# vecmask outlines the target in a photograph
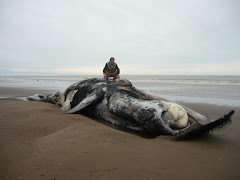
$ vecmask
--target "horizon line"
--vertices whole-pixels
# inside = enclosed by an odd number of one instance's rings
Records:
[[[103,74],[70,74],[52,73],[5,73],[1,74],[0,72],[0,76],[103,76]],[[240,76],[240,74],[120,74],[120,78],[122,76]]]

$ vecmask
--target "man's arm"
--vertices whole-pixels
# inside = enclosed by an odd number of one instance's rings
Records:
[[[118,66],[116,64],[116,70],[118,74],[120,74],[120,70]]]
[[[107,67],[107,62],[103,70],[103,73],[106,73]]]

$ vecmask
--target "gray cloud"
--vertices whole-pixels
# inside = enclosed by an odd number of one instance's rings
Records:
[[[45,70],[51,70],[64,68],[79,67],[103,66],[110,56],[114,56],[120,66],[126,67],[131,64],[143,69],[145,64],[149,67],[148,73],[151,73],[151,66],[154,72],[156,67],[160,69],[167,68],[174,68],[176,73],[179,67],[179,73],[184,74],[181,69],[192,68],[197,66],[225,64],[234,64],[238,65],[240,54],[240,39],[239,35],[240,29],[239,18],[239,12],[237,8],[240,4],[238,0],[215,0],[209,1],[205,0],[193,1],[189,0],[177,1],[160,1],[154,0],[144,1],[130,0],[132,1],[108,0],[71,1],[50,0],[33,1],[29,0],[11,0],[0,2],[0,27],[0,57],[1,69],[6,69]],[[240,74],[240,69],[227,70],[217,71],[216,72],[220,74]],[[132,72],[138,73],[133,68]],[[216,69],[210,70],[214,73]]]

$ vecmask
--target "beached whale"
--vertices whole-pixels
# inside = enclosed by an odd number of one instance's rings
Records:
[[[234,113],[234,110],[224,116],[216,120],[212,120],[208,117],[196,112],[191,109],[180,104],[163,98],[157,95],[143,91],[132,86],[131,82],[127,80],[111,81],[107,82],[103,79],[92,78],[75,83],[64,90],[47,96],[37,94],[37,95],[27,97],[30,100],[38,100],[59,105],[67,113],[78,113],[87,115],[108,125],[114,128],[138,134],[144,136],[155,137],[161,135],[173,135],[174,139],[179,140],[196,137],[215,129],[218,129],[231,122],[231,117]]]

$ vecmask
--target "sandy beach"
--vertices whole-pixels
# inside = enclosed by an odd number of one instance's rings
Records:
[[[240,107],[235,107],[201,104],[184,104],[193,109],[214,119],[218,118],[233,109],[235,112],[232,119],[232,123],[220,131],[208,134],[193,140],[179,141],[174,141],[168,136],[160,136],[154,139],[148,139],[114,129],[98,122],[90,118],[77,114],[66,114],[56,105],[40,102],[33,101],[9,100],[0,100],[0,179],[42,179],[46,180],[77,179],[134,179],[138,180],[167,179],[206,179],[204,180],[222,179],[237,180],[240,176],[239,168],[240,164]],[[0,88],[0,95],[13,94],[20,96],[30,95],[39,92],[39,90],[29,90],[13,88]]]

